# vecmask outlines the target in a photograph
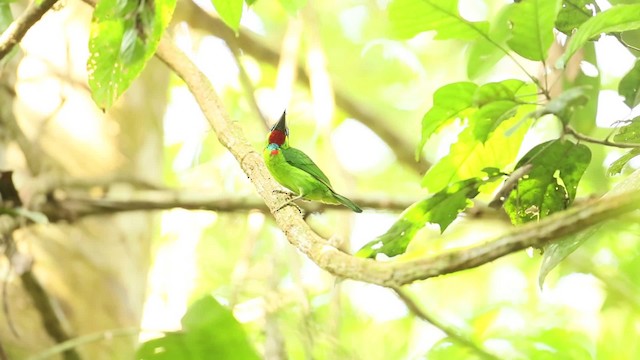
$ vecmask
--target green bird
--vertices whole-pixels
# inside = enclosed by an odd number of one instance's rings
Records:
[[[360,214],[363,210],[350,200],[334,191],[329,179],[305,153],[288,145],[288,128],[286,127],[285,112],[269,133],[267,145],[263,152],[263,157],[268,169],[276,181],[293,192],[297,195],[282,205],[279,209],[298,199],[303,198],[309,200],[314,200],[329,204],[341,204]]]

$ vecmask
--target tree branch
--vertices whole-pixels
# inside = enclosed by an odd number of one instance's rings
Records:
[[[220,143],[228,149],[236,159],[272,212],[278,225],[282,229],[290,243],[307,256],[319,266],[334,275],[386,286],[398,286],[415,281],[476,267],[506,255],[532,246],[538,248],[545,244],[561,237],[577,233],[588,227],[640,207],[640,193],[634,192],[611,196],[603,200],[587,202],[563,212],[552,215],[538,222],[521,226],[494,240],[461,249],[455,249],[433,256],[405,261],[378,262],[368,259],[357,258],[342,252],[328,245],[326,240],[315,234],[303,220],[296,210],[288,207],[276,212],[279,204],[273,193],[279,188],[268,172],[260,154],[249,144],[237,122],[232,122],[223,107],[209,80],[166,36],[160,43],[156,55],[186,83],[216,134]]]
[[[59,0],[48,0],[38,1],[36,0],[31,3],[20,17],[13,21],[11,25],[0,35],[0,59],[3,59],[21,40],[29,29]]]
[[[453,340],[467,347],[484,359],[491,359],[496,360],[500,358],[490,353],[479,345],[473,342],[468,335],[463,334],[461,330],[456,328],[441,321],[431,314],[423,310],[409,293],[401,288],[397,287],[392,287],[396,294],[409,310],[409,311],[422,320],[431,324],[442,331]]]
[[[280,62],[280,55],[273,49],[259,41],[257,36],[242,28],[237,35],[231,30],[219,19],[207,13],[192,1],[178,2],[178,7],[174,16],[174,21],[188,20],[189,25],[193,28],[209,33],[223,40],[234,52],[240,50],[260,61],[275,66]],[[385,142],[394,153],[399,161],[420,174],[424,174],[431,165],[425,158],[416,163],[415,156],[415,145],[408,142],[390,126],[391,122],[387,121],[381,117],[371,108],[358,103],[339,88],[334,88],[336,105],[355,119],[367,126]],[[305,86],[309,87],[309,75],[303,66],[299,65],[297,70],[298,74],[298,80]]]
[[[176,208],[181,208],[191,210],[204,210],[226,212],[233,212],[255,210],[270,211],[264,201],[256,197],[203,196],[201,192],[184,193],[168,190],[148,190],[124,199],[92,196],[85,192],[79,193],[71,191],[56,190],[49,193],[45,203],[34,209],[45,214],[50,221],[55,222],[63,220],[72,221],[85,216],[116,213],[117,212],[153,210],[166,210]],[[400,199],[365,197],[350,197],[363,208],[401,212],[412,204],[416,200],[407,198]],[[329,210],[348,211],[345,207],[325,204],[317,202],[302,202],[301,207],[307,214]]]
[[[625,143],[613,142],[607,139],[602,140],[580,133],[571,127],[567,125],[565,128],[565,132],[572,135],[577,139],[583,141],[591,143],[620,148],[640,148],[640,144]]]
[[[40,282],[33,272],[31,265],[31,259],[17,252],[13,237],[11,233],[19,227],[19,223],[15,218],[8,221],[3,222],[3,228],[6,227],[8,232],[4,237],[8,251],[6,255],[10,265],[20,277],[23,288],[33,303],[41,318],[43,326],[46,332],[52,339],[58,343],[68,341],[70,337],[63,327],[61,321],[52,304],[49,296]],[[75,349],[69,349],[63,352],[64,360],[79,360],[80,356]],[[4,299],[5,303],[8,300]]]

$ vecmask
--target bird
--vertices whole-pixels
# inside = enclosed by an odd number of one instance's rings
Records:
[[[361,213],[362,209],[349,199],[335,192],[329,179],[315,163],[302,151],[289,146],[289,130],[286,125],[286,110],[277,123],[273,125],[268,135],[267,144],[263,151],[263,158],[270,173],[277,182],[293,192],[295,196],[276,209],[277,211],[296,200],[302,198],[307,200],[318,201],[329,204],[343,205],[355,212]]]

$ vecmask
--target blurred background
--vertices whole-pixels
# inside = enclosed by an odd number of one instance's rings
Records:
[[[0,317],[0,342],[9,359],[22,359],[45,354],[57,343],[75,340],[75,354],[87,359],[131,359],[139,343],[181,328],[181,320],[191,303],[209,294],[230,310],[261,359],[481,359],[482,349],[508,359],[636,359],[640,354],[636,340],[640,327],[640,308],[637,215],[604,226],[551,274],[541,289],[538,284],[539,254],[531,251],[511,255],[478,268],[419,282],[404,288],[409,297],[400,297],[391,289],[332,277],[290,246],[236,161],[217,140],[185,85],[155,58],[114,106],[105,113],[94,105],[86,80],[87,47],[92,8],[79,1],[65,1],[46,14],[26,35],[17,54],[0,68],[0,169],[13,171],[13,180],[24,205],[48,215],[49,223],[22,225],[4,240],[7,257],[0,261],[3,313]],[[260,0],[245,10],[238,35],[224,25],[210,3],[180,0],[168,31],[177,45],[207,74],[229,113],[259,152],[263,149],[267,131],[286,108],[292,146],[302,149],[326,172],[338,192],[368,207],[359,215],[345,209],[305,204],[312,212],[306,219],[313,229],[344,251],[353,252],[389,228],[403,208],[429,195],[419,184],[429,165],[447,153],[456,131],[444,131],[430,140],[416,162],[422,115],[430,108],[433,91],[448,83],[472,79],[480,83],[515,78],[529,80],[509,58],[484,71],[468,72],[469,44],[462,41],[434,41],[432,32],[401,41],[390,35],[385,1],[358,0],[313,2]],[[620,78],[632,67],[636,57],[614,39],[604,38],[592,46],[592,60],[576,70],[600,79],[603,85],[588,133],[605,137],[613,121],[631,115],[615,89]],[[505,216],[464,216],[443,234],[431,226],[420,232],[405,258],[490,239],[511,228]],[[626,176],[606,177],[606,167],[623,152],[592,146],[593,160],[580,187],[578,198],[602,194]],[[471,20],[492,19],[507,2],[495,0],[461,0],[462,15]],[[560,133],[557,123],[542,120],[536,123],[521,152]],[[518,59],[533,74],[545,71],[532,62]],[[10,5],[16,17],[28,2],[20,0]],[[58,350],[50,358],[73,358],[71,353]]]

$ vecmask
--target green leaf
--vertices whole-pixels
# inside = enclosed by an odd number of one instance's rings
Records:
[[[425,359],[432,360],[447,360],[454,359],[477,360],[486,360],[486,358],[481,356],[466,344],[462,344],[456,340],[450,337],[445,337],[434,344],[426,354]]]
[[[457,142],[451,145],[449,153],[428,170],[421,184],[432,192],[437,192],[456,181],[480,176],[482,169],[489,166],[504,168],[512,164],[516,158],[522,140],[528,129],[528,126],[516,126],[524,122],[524,118],[536,107],[526,102],[535,101],[536,87],[530,84],[521,88],[519,92],[522,104],[518,108],[514,116],[501,122],[493,132],[495,135],[490,137],[487,141],[481,141],[477,135],[483,135],[484,130],[476,130],[472,123],[459,134]],[[467,113],[468,117],[474,116],[471,110]]]
[[[572,35],[573,30],[592,17],[596,8],[593,0],[564,0],[562,3],[562,7],[558,14],[555,22],[555,26],[557,30],[567,35]]]
[[[640,143],[640,116],[639,116],[629,121],[628,125],[623,126],[618,129],[616,135],[614,135],[613,140],[617,142],[626,143]]]
[[[633,4],[629,5],[618,5],[600,13],[589,19],[583,23],[569,40],[565,51],[556,64],[557,68],[564,68],[569,58],[590,39],[602,33],[621,32],[640,28],[640,4]]]
[[[400,38],[410,38],[422,32],[429,31],[437,31],[435,39],[442,40],[448,39],[473,40],[479,37],[483,37],[487,36],[488,30],[488,22],[484,21],[480,22],[472,22],[468,21],[461,16],[458,11],[458,0],[443,1],[425,0],[393,0],[390,4],[388,8],[389,19],[393,33]]]
[[[491,102],[505,100],[516,101],[516,94],[525,84],[522,80],[511,79],[500,82],[488,83],[479,87],[475,92],[473,96],[473,105],[479,108]]]
[[[581,62],[586,66],[587,63],[596,67],[597,74],[586,74],[581,65],[580,70],[577,76],[572,82],[565,78],[563,89],[569,89],[583,86],[586,90],[584,94],[588,99],[593,99],[592,101],[588,101],[582,106],[578,106],[574,107],[570,122],[573,128],[582,133],[591,133],[596,127],[596,115],[598,107],[598,98],[601,87],[601,73],[597,66],[597,62],[594,43],[590,42],[583,47]]]
[[[544,61],[547,57],[547,53],[554,39],[553,29],[556,16],[561,6],[561,0],[521,0],[510,5],[510,14],[509,18],[512,29],[512,36],[507,42],[508,46],[522,57],[536,61]]]
[[[530,90],[523,81],[510,79],[505,81],[485,84],[476,90],[473,97],[473,104],[479,109],[470,116],[470,123],[475,138],[483,143],[487,141],[489,137],[502,122],[512,117],[517,113],[517,109],[521,104],[518,98],[519,92],[523,89]]]
[[[607,225],[600,224],[595,226],[590,227],[584,231],[573,236],[569,236],[553,242],[545,246],[543,250],[543,257],[539,274],[539,285],[542,287],[544,280],[551,270],[557,266],[561,261],[578,248],[603,226]],[[636,171],[619,183],[603,197],[614,196],[629,192],[635,192],[640,191],[640,171]]]
[[[454,119],[460,118],[462,112],[472,106],[472,98],[477,88],[476,84],[469,82],[458,82],[443,86],[436,90],[433,96],[433,106],[424,116],[422,120],[422,135],[420,143],[416,151],[416,158],[418,159],[423,148],[429,138],[445,124]]]
[[[307,0],[280,0],[280,2],[283,7],[289,14],[294,15],[307,4]]]
[[[520,104],[514,101],[506,100],[500,100],[491,102],[482,107],[471,116],[470,120],[474,137],[478,140],[483,143],[487,141],[489,137],[502,122],[514,116],[515,115]]]
[[[593,355],[595,346],[589,336],[581,331],[569,330],[562,328],[544,328],[541,329],[533,327],[522,333],[505,330],[502,336],[503,341],[507,341],[511,345],[505,348],[518,350],[518,354],[526,354],[526,357],[514,356],[504,358],[521,358],[541,360],[570,359],[574,359],[591,360],[597,358]],[[554,315],[547,314],[549,317]],[[547,320],[549,323],[553,320]]]
[[[152,2],[143,2],[115,0],[100,0],[97,5],[93,15],[89,45],[90,55],[87,65],[89,75],[88,80],[94,101],[100,108],[105,109],[109,108],[140,74],[148,61],[154,54],[163,33],[171,18],[175,5],[175,0],[159,0]]]
[[[470,46],[467,64],[467,74],[470,79],[475,79],[484,74],[495,67],[500,59],[506,55],[502,47],[511,32],[508,26],[508,17],[509,13],[507,7],[502,7],[498,14],[491,19],[490,29],[488,38],[481,38],[476,41]]]
[[[357,252],[356,256],[368,258],[374,258],[378,254],[382,253],[388,256],[395,256],[404,253],[408,245],[418,231],[428,223],[438,224],[442,233],[453,222],[459,213],[473,204],[470,200],[478,195],[480,186],[499,179],[504,175],[490,168],[488,178],[475,178],[464,180],[451,185],[429,198],[414,203],[401,214],[399,218],[386,233],[365,245]]]
[[[640,148],[634,148],[613,162],[608,169],[607,174],[610,176],[616,175],[622,172],[622,170],[627,163],[632,159],[639,155],[640,155]]]
[[[590,86],[581,86],[572,88],[563,92],[558,96],[550,101],[532,115],[537,118],[547,114],[551,114],[556,115],[558,119],[562,121],[563,124],[567,124],[571,118],[576,107],[586,104],[589,100],[587,94],[590,90]]]
[[[221,305],[212,296],[206,296],[191,305],[182,320],[183,331],[168,333],[163,337],[145,342],[137,351],[137,360],[178,360],[182,359],[199,360],[211,359],[234,360],[244,360],[259,359],[258,355],[250,344],[242,327],[233,316],[229,310]]]
[[[8,3],[0,3],[0,33],[4,32],[9,26],[12,22],[13,18],[10,6]]]
[[[625,98],[625,104],[631,108],[633,108],[640,103],[640,60],[637,60],[633,67],[620,81],[618,89],[619,94]]]
[[[211,0],[213,5],[223,22],[237,33],[239,29],[241,19],[243,10],[243,0]]]
[[[505,203],[504,207],[514,225],[542,218],[552,213],[566,209],[572,202],[575,197],[578,184],[591,159],[591,152],[587,146],[563,140],[553,140],[538,145],[529,151],[516,165],[516,169],[528,164],[533,165],[528,175],[520,180],[515,190],[511,192]]]

